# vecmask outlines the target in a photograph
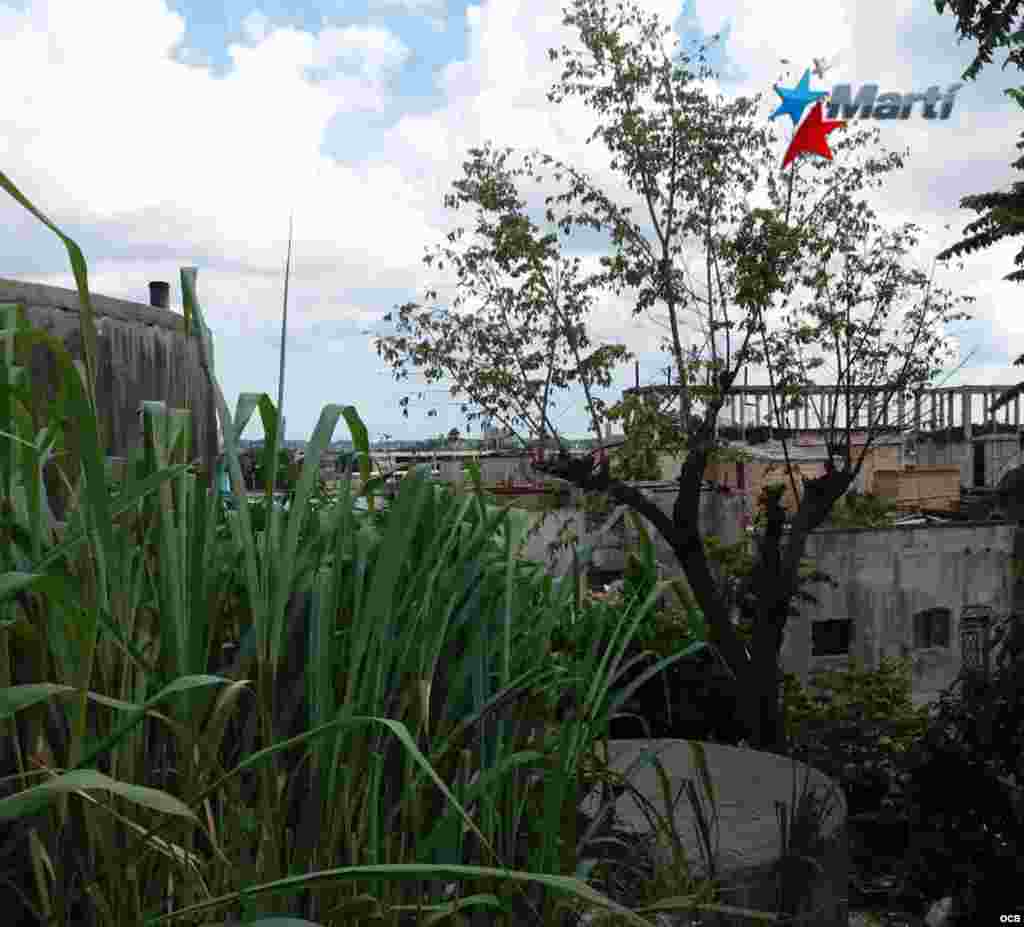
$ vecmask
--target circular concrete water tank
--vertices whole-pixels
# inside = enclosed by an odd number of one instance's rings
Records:
[[[749,749],[701,742],[715,794],[718,814],[717,872],[722,882],[724,904],[775,914],[781,836],[776,802],[784,802],[791,816],[794,776],[798,799],[805,786],[812,797],[822,803],[819,834],[802,845],[802,853],[817,864],[802,880],[804,913],[791,922],[806,927],[847,927],[847,898],[848,859],[846,798],[841,789],[820,771],[781,756]],[[654,768],[640,757],[649,750],[663,765],[674,797],[688,778],[702,795],[692,744],[683,740],[609,741],[607,759],[612,769],[627,776],[636,788],[664,814],[660,783]],[[701,874],[701,854],[695,830],[696,821],[684,789],[675,813],[677,831],[695,875]],[[636,799],[628,791],[616,801],[617,826],[633,832],[649,832],[648,822]],[[715,923],[736,927],[752,924],[749,918],[738,915],[722,915]],[[584,801],[583,809],[588,815],[597,813],[597,790]],[[666,847],[655,850],[664,862],[671,862]]]

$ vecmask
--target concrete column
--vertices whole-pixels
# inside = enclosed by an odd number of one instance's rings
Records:
[[[905,398],[902,389],[897,399],[898,426],[901,431],[906,427],[905,414]]]
[[[1015,427],[1020,428],[1020,397],[1021,396],[1017,395],[1014,400],[1014,423]]]
[[[965,442],[971,441],[972,431],[971,415],[972,409],[972,391],[968,388],[962,388],[961,392],[962,412],[962,418]]]
[[[916,433],[921,431],[921,401],[922,397],[920,391],[914,395],[914,425]]]
[[[762,423],[761,414],[761,396],[757,395],[755,398],[755,409],[756,423],[759,427]]]

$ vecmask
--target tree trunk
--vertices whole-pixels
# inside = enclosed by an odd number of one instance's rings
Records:
[[[779,653],[789,600],[766,602],[754,623],[749,677],[739,689],[739,707],[742,719],[748,731],[751,746],[769,752],[782,753],[785,747],[784,728],[779,696],[780,677]]]

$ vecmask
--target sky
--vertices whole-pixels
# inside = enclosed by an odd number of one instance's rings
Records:
[[[488,141],[522,151],[538,148],[583,168],[612,192],[624,190],[598,145],[586,145],[595,117],[579,102],[549,103],[545,94],[561,73],[546,51],[579,40],[564,24],[557,0],[487,0],[478,4],[437,0],[310,0],[306,2],[227,0],[17,0],[0,4],[0,79],[8,90],[0,114],[0,168],[86,255],[91,292],[146,303],[151,279],[171,283],[171,308],[181,308],[180,267],[198,267],[197,293],[215,340],[216,373],[232,410],[240,392],[264,391],[276,398],[289,217],[294,217],[284,407],[287,439],[307,439],[326,403],[354,404],[374,439],[431,437],[466,425],[459,403],[438,387],[421,399],[418,381],[395,382],[366,333],[389,333],[384,314],[436,287],[444,300],[453,285],[423,265],[423,254],[472,217],[443,206],[469,149]],[[772,87],[790,64],[791,87],[816,56],[836,62],[814,90],[845,82],[902,93],[955,83],[974,56],[974,43],[958,43],[953,18],[937,15],[931,0],[818,0],[809,16],[805,0],[641,0],[687,42],[722,34],[711,60],[725,96],[760,94],[765,121],[780,103]],[[998,52],[993,63],[959,91],[950,119],[878,122],[886,148],[911,150],[907,166],[888,182],[876,205],[886,223],[915,222],[925,229],[914,263],[926,271],[976,214],[958,207],[962,196],[1010,186],[1024,114],[1002,91],[1024,83]],[[972,321],[950,331],[965,364],[947,384],[1016,382],[1021,371],[1009,364],[1024,348],[1019,285],[1005,282],[1019,238],[936,271],[936,283],[975,298]],[[64,287],[76,286],[61,240],[0,191],[0,277]],[[637,353],[641,383],[663,382],[666,359],[657,349],[661,328],[631,315],[628,295],[605,295],[594,309],[593,331]],[[568,437],[584,436],[588,425],[578,395],[562,405],[553,420]],[[631,364],[604,395],[612,399],[635,378]],[[580,254],[595,260],[602,243],[584,239]],[[779,161],[792,131],[785,117],[780,126]],[[408,419],[399,410],[401,396],[412,396]],[[349,438],[342,422],[333,437]]]

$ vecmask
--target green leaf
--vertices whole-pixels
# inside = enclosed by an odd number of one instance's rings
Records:
[[[240,923],[236,921],[224,922],[220,925],[211,925],[211,927],[323,927],[323,925],[300,918],[286,917],[262,917],[255,920],[248,920]]]
[[[165,792],[142,786],[133,785],[115,780],[96,770],[88,769],[80,769],[61,774],[51,781],[0,800],[0,820],[12,820],[37,812],[41,799],[46,803],[54,800],[60,795],[80,791],[102,790],[114,793],[136,804],[166,814],[171,814],[187,818],[199,823],[194,813],[181,801]]]

